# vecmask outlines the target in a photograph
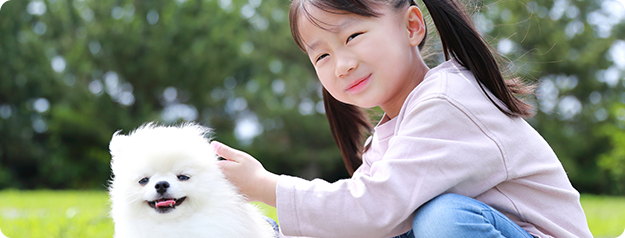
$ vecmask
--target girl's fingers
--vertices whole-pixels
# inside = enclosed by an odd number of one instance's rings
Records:
[[[244,156],[243,152],[236,150],[231,148],[226,145],[216,141],[213,141],[210,143],[214,150],[216,154],[222,157],[227,160],[236,162],[240,162],[240,161]]]
[[[217,161],[216,164],[225,172],[231,170],[235,164],[237,164],[236,162],[228,160],[220,160],[222,161]]]

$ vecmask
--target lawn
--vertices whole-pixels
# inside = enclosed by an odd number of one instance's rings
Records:
[[[50,237],[89,237],[93,238],[102,237],[112,238],[113,230],[112,220],[108,216],[109,206],[107,192],[99,191],[18,191],[9,190],[0,192],[0,230],[9,238]],[[582,195],[582,204],[586,212],[588,223],[595,237],[615,237],[621,234],[625,228],[625,197],[612,197],[588,195]],[[263,205],[262,208],[268,216],[276,219],[275,209]]]

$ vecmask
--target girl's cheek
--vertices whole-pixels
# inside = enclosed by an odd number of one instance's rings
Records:
[[[328,77],[326,70],[322,69],[324,68],[316,67],[315,70],[317,74],[317,76],[319,80],[322,84],[325,84],[325,81],[327,81]]]
[[[335,88],[332,82],[328,81],[326,77],[320,76],[319,77],[319,82],[321,83],[322,87],[326,89],[328,92],[334,96],[335,92]]]

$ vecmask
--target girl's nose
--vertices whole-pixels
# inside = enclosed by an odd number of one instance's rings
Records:
[[[356,58],[348,55],[342,55],[344,56],[340,56],[336,57],[336,67],[335,71],[336,77],[340,78],[350,74],[350,73],[358,67],[358,62]]]

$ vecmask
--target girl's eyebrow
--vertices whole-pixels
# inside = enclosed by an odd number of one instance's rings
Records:
[[[339,32],[344,29],[357,22],[359,22],[359,19],[352,17],[346,17],[341,20],[340,24],[338,24],[333,27],[327,30],[335,33]]]
[[[315,50],[316,47],[317,49],[317,46],[321,44],[321,40],[318,40],[314,41],[312,44],[308,45],[310,44],[306,44],[308,49],[307,48],[307,52],[309,52]]]
[[[352,25],[357,22],[359,22],[359,19],[352,17],[347,17],[343,19],[342,19],[340,23],[327,28],[324,28],[320,26],[317,26],[325,30],[333,33],[337,33]],[[321,40],[316,40],[311,44],[307,44],[308,50],[306,51],[314,50],[317,46],[321,44]],[[325,24],[329,26],[331,25],[327,24]]]

